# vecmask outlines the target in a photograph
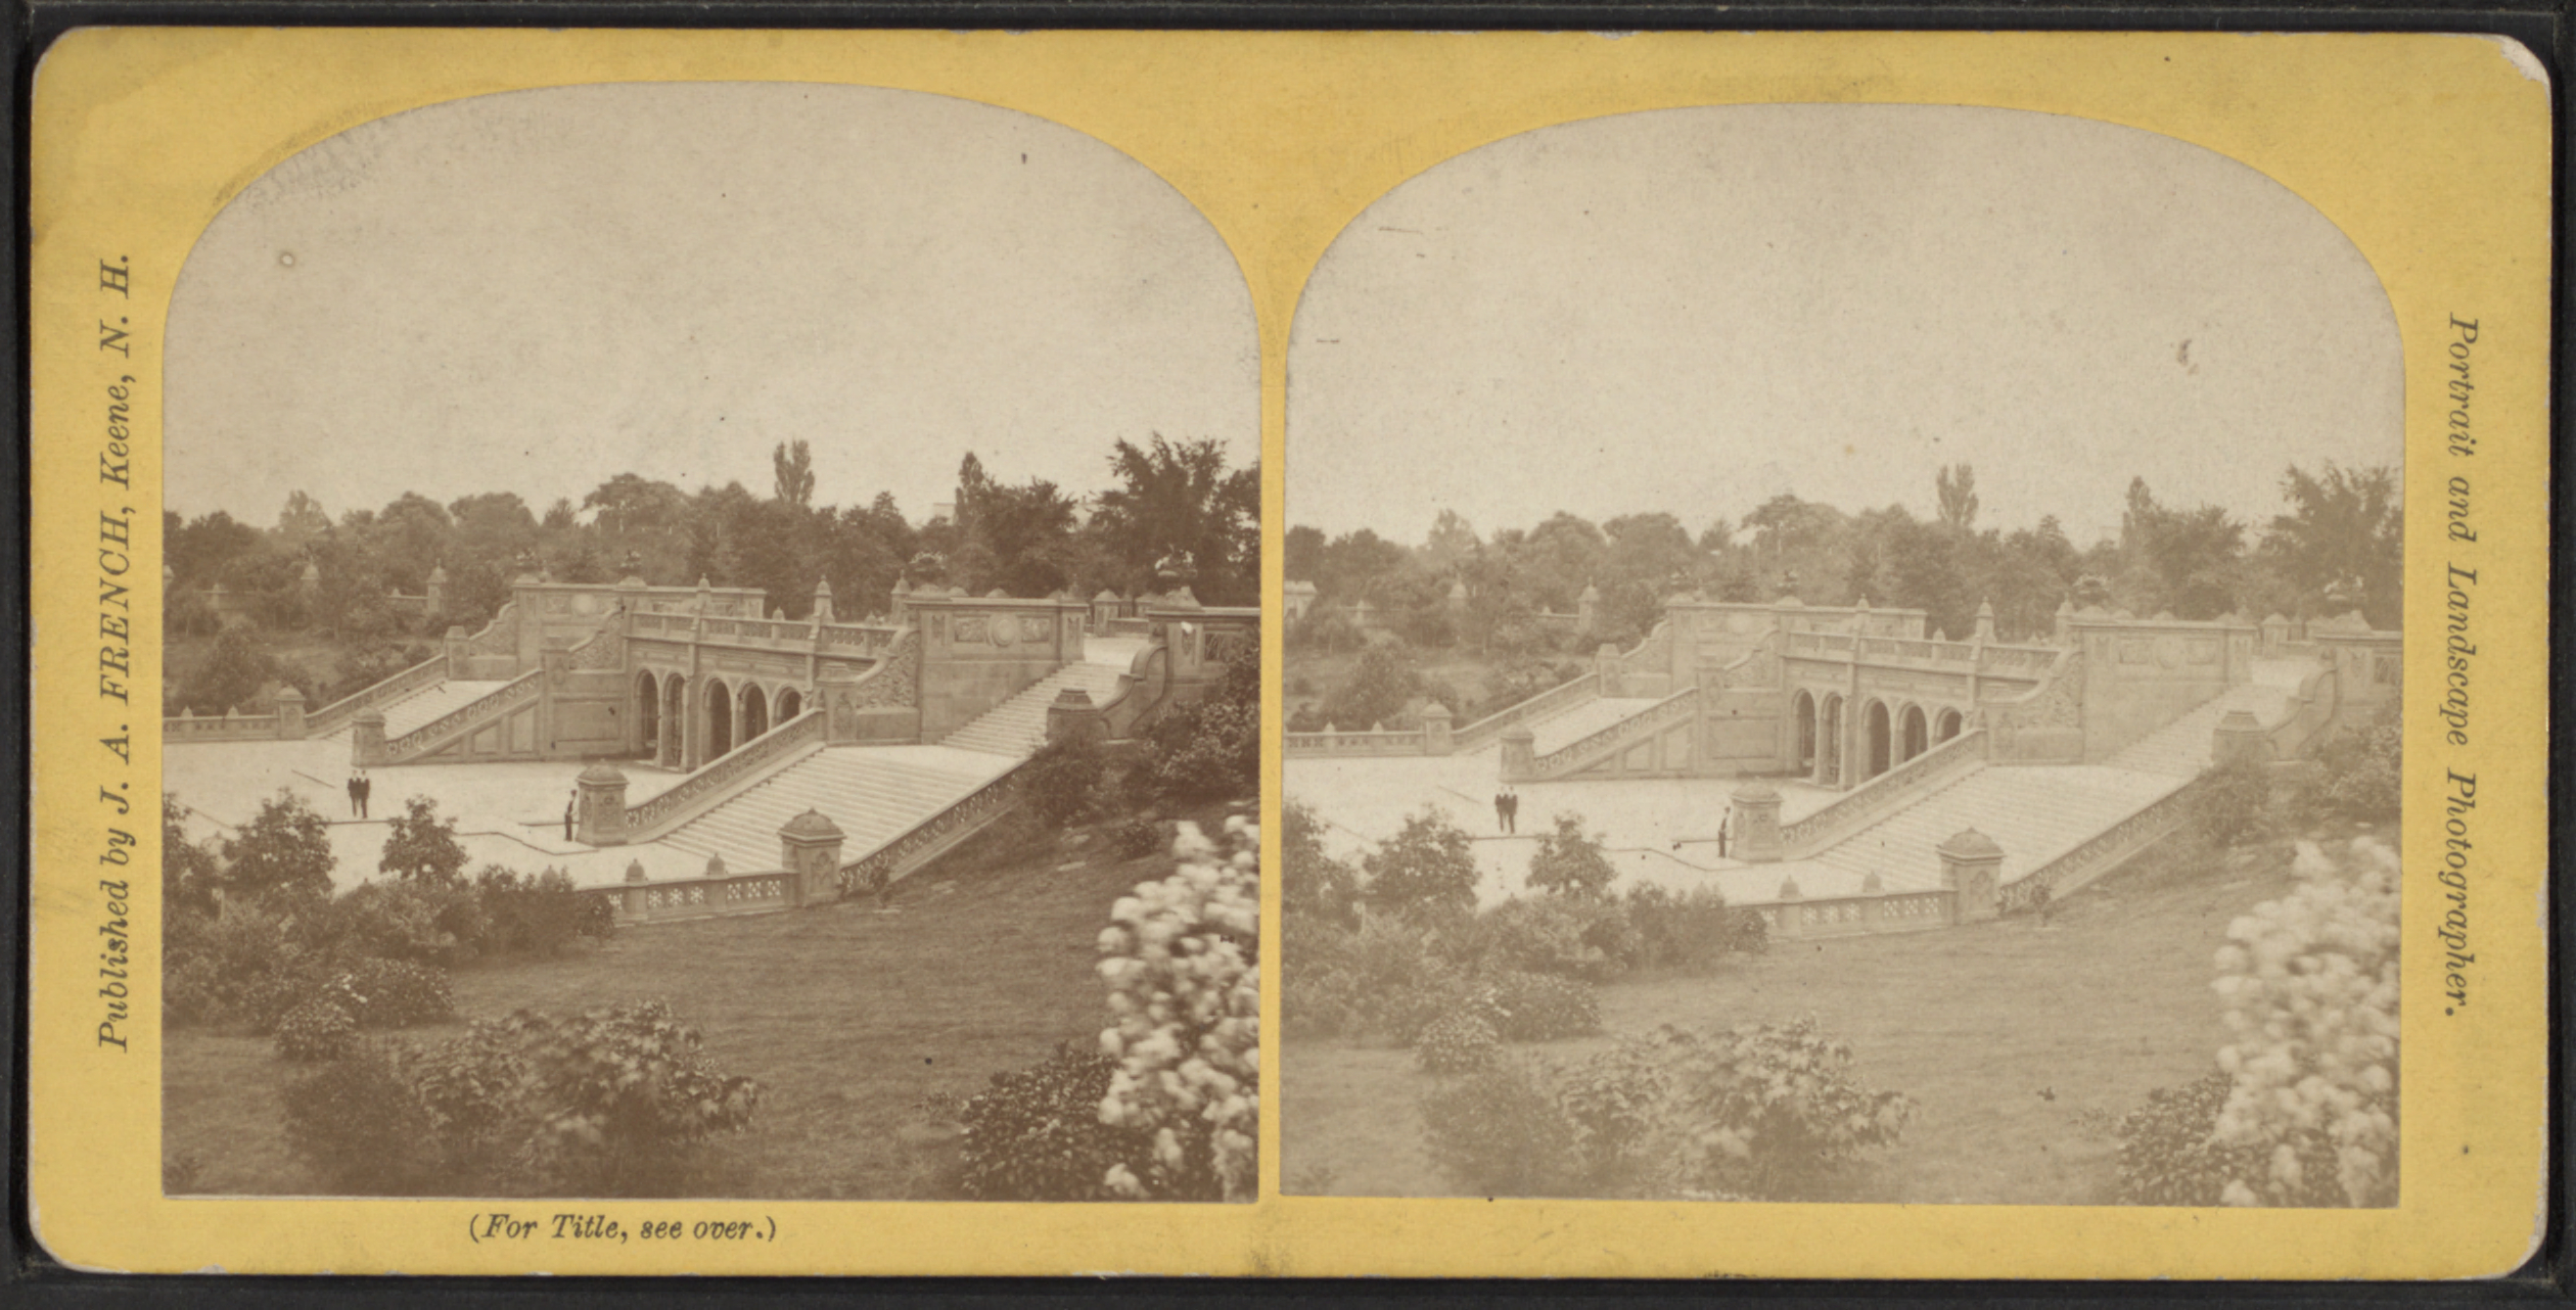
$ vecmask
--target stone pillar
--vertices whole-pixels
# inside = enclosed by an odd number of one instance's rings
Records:
[[[844,705],[854,694],[852,690],[858,680],[857,676],[843,669],[827,669],[817,678],[814,707],[826,710],[826,744],[835,746],[856,744],[860,740],[856,715]]]
[[[1454,750],[1453,717],[1446,704],[1434,700],[1423,711],[1423,729],[1426,755],[1448,755]]]
[[[1503,731],[1500,740],[1500,774],[1502,782],[1511,783],[1529,780],[1535,771],[1534,732],[1525,724],[1514,724]]]
[[[1784,877],[1777,896],[1779,904],[1779,936],[1793,938],[1801,936],[1804,930],[1803,893],[1793,876]]]
[[[1777,862],[1784,857],[1785,849],[1779,821],[1782,796],[1768,783],[1755,779],[1740,783],[1729,794],[1732,807],[1729,853],[1732,858],[1749,863]]]
[[[647,875],[639,860],[631,861],[625,872],[625,881],[628,885],[622,893],[625,915],[629,920],[641,921],[646,913],[646,890],[639,885],[647,881]]]
[[[1577,599],[1577,635],[1593,634],[1599,630],[1599,614],[1600,594],[1596,586],[1589,583]]]
[[[576,828],[576,839],[593,846],[624,845],[628,838],[625,795],[628,781],[624,774],[612,764],[602,762],[589,766],[578,776],[579,806]]]
[[[1605,697],[1618,697],[1625,694],[1619,676],[1619,650],[1615,644],[1604,642],[1596,647],[1595,672],[1598,679],[1598,695]]]
[[[810,808],[784,825],[779,833],[782,851],[782,866],[792,875],[790,903],[800,907],[820,904],[836,898],[844,834],[829,818]]]
[[[277,737],[282,740],[302,740],[306,735],[305,712],[306,701],[304,695],[292,685],[286,685],[279,690],[274,699],[274,710],[278,723]]]
[[[1963,923],[1991,920],[1999,914],[1999,875],[2003,851],[1994,841],[1971,826],[1935,847],[1941,862],[1941,886],[1953,892],[1954,922]]]
[[[446,584],[448,580],[442,566],[434,566],[425,583],[425,616],[434,619],[443,615]]]
[[[2244,708],[2228,711],[2216,726],[2213,736],[2212,761],[2219,764],[2231,763],[2241,759],[2249,759],[2259,763],[2269,761],[2271,754],[2269,737],[2254,714]]]
[[[1982,600],[1975,615],[1974,642],[1989,643],[1996,641],[1995,619],[1994,612],[1990,600]]]
[[[1882,917],[1882,902],[1885,892],[1883,882],[1877,869],[1872,869],[1865,874],[1861,887],[1860,913],[1864,931],[1871,932],[1879,931]]]
[[[830,624],[836,622],[833,606],[833,595],[827,578],[818,580],[813,595],[812,621],[821,624]]]
[[[446,677],[453,680],[469,680],[471,676],[470,665],[470,636],[462,625],[451,625],[447,630],[443,643],[443,651],[446,661]]]
[[[1068,686],[1061,689],[1047,710],[1046,739],[1048,743],[1101,740],[1106,734],[1106,726],[1099,711],[1085,690]]]
[[[352,763],[359,767],[371,767],[385,764],[388,759],[384,714],[371,708],[359,712],[352,720]]]

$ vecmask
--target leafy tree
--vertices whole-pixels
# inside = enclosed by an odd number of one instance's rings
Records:
[[[1357,927],[1360,884],[1356,870],[1325,853],[1321,837],[1325,821],[1309,806],[1291,800],[1282,811],[1281,884],[1282,912],[1287,921],[1332,925],[1346,929]]]
[[[413,796],[406,803],[406,814],[393,818],[378,869],[408,882],[435,888],[445,888],[457,882],[467,862],[467,854],[455,837],[456,818],[438,819],[435,800],[425,796]]]
[[[1228,472],[1221,445],[1212,439],[1174,443],[1155,433],[1146,448],[1118,440],[1108,462],[1120,484],[1100,494],[1093,527],[1107,545],[1120,575],[1119,587],[1130,592],[1186,584],[1205,604],[1250,604],[1257,590],[1259,489],[1257,465]]]
[[[265,712],[268,707],[260,701],[263,691],[278,677],[278,662],[251,634],[239,629],[226,629],[218,635],[204,661],[186,677],[181,702],[186,709],[201,714],[220,714],[233,710],[249,713]]]
[[[218,910],[217,894],[222,874],[213,851],[188,839],[183,825],[189,811],[173,793],[163,793],[161,810],[165,907],[168,911],[212,914]]]
[[[1568,811],[1555,816],[1555,831],[1543,835],[1530,863],[1528,886],[1568,897],[1595,898],[1604,894],[1616,877],[1616,870],[1606,856],[1598,838],[1584,830],[1582,815]]]
[[[1468,835],[1437,810],[1429,808],[1407,817],[1400,831],[1362,859],[1367,880],[1360,896],[1372,910],[1399,914],[1473,911],[1478,874]]]
[[[1422,677],[1407,648],[1396,642],[1379,642],[1364,649],[1347,681],[1327,694],[1321,709],[1328,722],[1343,729],[1366,730],[1397,719],[1422,688]]]
[[[1959,532],[1972,531],[1979,506],[1972,464],[1944,465],[1936,474],[1936,489],[1939,521],[1943,527]]]
[[[275,891],[306,897],[329,898],[334,863],[326,821],[295,794],[282,788],[274,798],[263,802],[257,815],[235,835],[224,840],[221,848],[226,865],[223,881],[228,894],[255,896]]]
[[[777,502],[799,511],[810,509],[815,483],[809,444],[802,438],[789,443],[781,443],[773,450],[774,497]]]
[[[2402,491],[2395,469],[2385,466],[2350,470],[2330,462],[2315,475],[2291,465],[2283,477],[2282,492],[2292,511],[2275,517],[2263,537],[2261,552],[2298,590],[2303,612],[2324,617],[2346,606],[2360,608],[2374,627],[2395,628],[2402,617]]]

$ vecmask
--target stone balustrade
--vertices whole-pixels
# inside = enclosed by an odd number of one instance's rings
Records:
[[[789,764],[826,746],[830,713],[817,704],[695,771],[677,785],[625,810],[625,840],[648,842],[695,818]]]
[[[384,743],[382,757],[374,759],[359,758],[359,763],[369,767],[402,763],[427,751],[459,733],[466,732],[542,694],[543,669],[528,672],[488,694]]]
[[[1693,686],[1671,694],[1648,707],[1558,749],[1533,758],[1524,771],[1515,771],[1511,757],[1506,757],[1503,780],[1514,783],[1546,780],[1571,773],[1625,747],[1631,741],[1652,736],[1675,723],[1697,715],[1699,689]]]
[[[1471,751],[1499,738],[1504,730],[1514,725],[1558,712],[1599,697],[1601,681],[1599,673],[1586,673],[1455,730],[1453,737],[1456,751]]]
[[[1971,729],[1926,751],[1855,788],[1825,806],[1781,827],[1786,859],[1804,858],[1824,849],[1986,763],[1986,735],[1983,729]]]

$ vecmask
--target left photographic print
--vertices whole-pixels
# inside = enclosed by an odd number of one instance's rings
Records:
[[[166,1196],[627,1196],[946,1200],[1251,1200],[1259,1132],[1259,358],[1250,290],[1217,230],[1166,180],[1102,141],[1031,115],[923,92],[726,82],[567,86],[459,99],[361,123],[275,163],[213,216],[179,274],[165,331],[162,1182]]]

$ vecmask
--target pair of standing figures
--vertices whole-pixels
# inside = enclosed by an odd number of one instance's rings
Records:
[[[346,785],[353,817],[360,819],[368,819],[372,785],[372,780],[361,771],[352,774]]]

